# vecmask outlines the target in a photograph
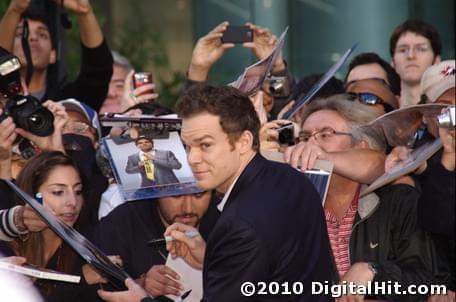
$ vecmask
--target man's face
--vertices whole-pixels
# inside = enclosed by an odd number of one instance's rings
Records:
[[[369,64],[359,65],[352,69],[348,74],[346,82],[349,83],[355,81],[367,79],[376,78],[383,79],[387,84],[388,82],[387,74],[386,72],[379,64],[373,63]]]
[[[189,225],[194,227],[198,226],[201,219],[208,209],[212,193],[208,192],[171,197],[161,197],[158,202],[159,212],[162,219],[166,226],[170,225],[176,222],[178,222]]]
[[[375,95],[382,99],[386,103],[394,107],[394,108],[398,108],[398,102],[397,98],[391,91],[387,84],[376,78],[368,79],[353,81],[346,86],[346,92],[359,93],[370,93]],[[365,105],[375,109],[379,116],[380,116],[386,113],[384,105],[379,104],[374,105]]]
[[[47,69],[49,64],[54,64],[56,61],[56,53],[52,46],[51,37],[50,33],[46,25],[40,21],[28,20],[29,32],[28,40],[34,69],[41,71]],[[23,50],[21,42],[21,38],[23,30],[23,22],[21,22],[16,29],[16,32],[14,41],[13,52],[20,60],[23,68],[27,66],[27,62]]]
[[[206,190],[216,189],[221,192],[225,192],[234,180],[241,167],[241,148],[239,142],[235,142],[233,147],[230,143],[227,135],[220,126],[220,117],[207,113],[201,113],[192,117],[183,119],[181,136],[186,146],[187,152],[187,158],[198,185],[201,189]]]
[[[150,140],[146,139],[139,139],[138,141],[137,139],[136,146],[143,152],[148,152],[152,151],[153,147],[153,143]]]
[[[116,113],[121,111],[121,102],[124,91],[124,86],[125,80],[128,74],[128,70],[125,68],[115,64],[113,66],[113,72],[109,87],[108,93],[106,98],[99,112],[102,114],[108,112],[116,112]]]
[[[415,84],[419,83],[424,72],[428,67],[440,61],[440,57],[435,55],[433,51],[429,40],[425,37],[412,32],[407,32],[400,36],[396,44],[393,57],[393,65],[397,73],[399,74],[402,81],[408,83]]]
[[[349,129],[347,123],[343,117],[336,112],[331,110],[320,110],[309,115],[302,125],[301,132],[305,132],[311,134],[316,133],[323,129],[329,128],[339,132],[349,133]],[[352,138],[348,135],[339,135],[335,134],[327,138],[317,139],[313,135],[309,140],[309,142],[315,143],[327,152],[336,152],[348,150],[353,148]]]

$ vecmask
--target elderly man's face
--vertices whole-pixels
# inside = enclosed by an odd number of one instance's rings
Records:
[[[198,226],[202,217],[206,212],[209,206],[211,195],[210,191],[207,192],[170,197],[163,197],[159,199],[158,204],[160,216],[166,227],[167,226],[177,222],[189,225],[194,227]]]
[[[336,152],[348,150],[354,147],[352,138],[350,135],[350,130],[346,121],[340,114],[334,111],[325,109],[314,112],[307,117],[302,126],[300,136],[303,134],[308,137],[308,142],[316,144],[322,148],[325,152]],[[321,134],[326,133],[328,134]]]

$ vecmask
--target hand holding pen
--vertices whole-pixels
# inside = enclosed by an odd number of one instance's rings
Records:
[[[204,256],[206,247],[206,243],[197,230],[193,227],[180,223],[175,223],[168,227],[165,232],[165,237],[170,236],[174,239],[167,242],[166,247],[173,259],[177,257],[181,257],[191,266],[197,269],[202,269],[204,260]],[[191,237],[186,234],[192,235]],[[195,231],[197,234],[196,236]]]
[[[174,240],[175,239],[171,236],[164,236],[164,238],[153,239],[149,241],[148,242],[149,245],[155,247],[161,246],[165,246],[167,242],[170,242]],[[187,231],[183,234],[189,238],[193,238],[199,236],[200,236],[199,232],[195,230],[196,231]]]

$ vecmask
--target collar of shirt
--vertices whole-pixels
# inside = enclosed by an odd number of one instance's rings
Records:
[[[139,153],[140,160],[143,161],[144,161],[144,154],[146,154],[145,152],[141,151]],[[146,153],[148,154],[152,156],[152,157],[155,156],[155,150],[151,150],[153,151]]]
[[[227,191],[224,195],[222,201],[217,205],[217,209],[221,212],[223,212],[223,210],[231,192],[239,177],[239,175],[233,182],[230,186]]]

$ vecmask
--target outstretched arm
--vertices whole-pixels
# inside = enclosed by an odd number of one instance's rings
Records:
[[[0,46],[9,51],[12,52],[13,48],[15,34],[16,28],[20,21],[22,13],[26,10],[32,0],[12,0],[8,8],[2,18],[0,22]]]

